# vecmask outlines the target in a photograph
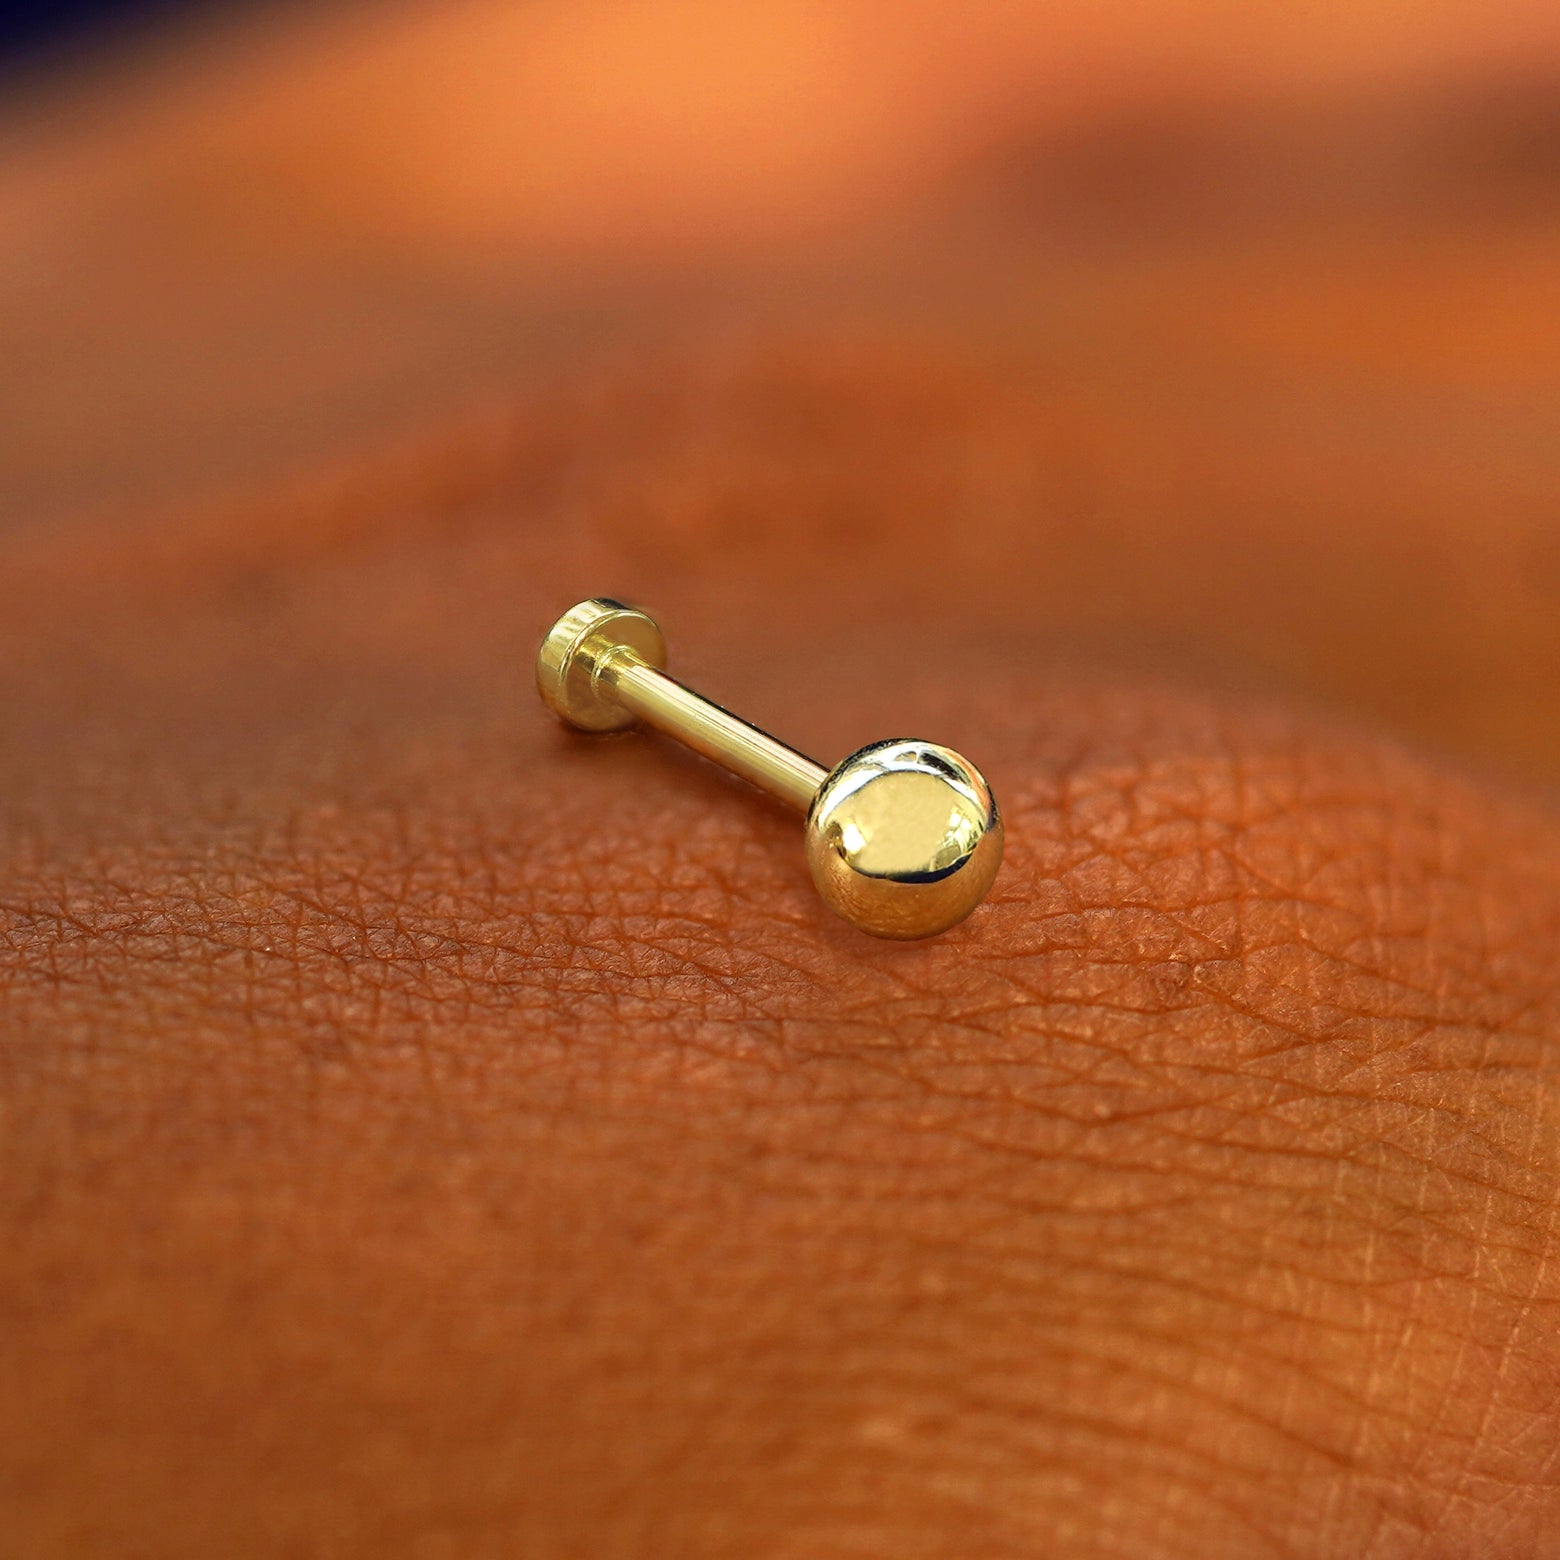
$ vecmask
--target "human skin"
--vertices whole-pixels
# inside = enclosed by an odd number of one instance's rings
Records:
[[[1434,361],[1433,434],[1413,435],[1408,388],[1374,383],[1357,445],[1301,415],[1336,384],[1270,344],[1259,372],[1226,284],[1272,263],[1260,242],[1176,306],[1230,328],[1184,401],[1142,394],[1098,336],[1003,355],[934,302],[906,325],[761,330],[603,360],[583,345],[556,380],[469,418],[452,388],[420,447],[344,455],[318,480],[246,480],[202,507],[38,524],[11,537],[0,600],[0,1553],[27,1556],[1150,1557],[1543,1557],[1560,1529],[1560,1265],[1555,1261],[1560,882],[1551,454],[1511,455],[1495,395],[1457,400],[1446,317],[1474,343],[1465,379],[1543,401],[1554,344],[1542,238],[1522,234],[1436,274],[1447,298],[1391,362]],[[948,741],[982,765],[1005,808],[1008,856],[988,906],[942,940],[883,946],[833,921],[811,892],[796,818],[657,737],[576,738],[546,718],[529,684],[537,638],[565,606],[602,591],[642,599],[667,627],[675,671],[823,760],[895,733]],[[1381,370],[1352,298],[1311,291],[1305,351]],[[132,403],[99,410],[129,446],[161,426]],[[1369,313],[1400,293],[1390,265],[1354,272]],[[1519,323],[1478,333],[1491,270]],[[191,446],[167,481],[190,487],[217,445]]]
[[[1556,1527],[1560,1293],[1554,1241],[1560,836],[1551,813],[1341,718],[1190,676],[1069,662],[1010,628],[1000,657],[981,641],[989,598],[948,596],[927,562],[947,536],[887,495],[857,492],[851,545],[883,559],[876,585],[908,611],[853,610],[853,579],[799,563],[788,521],[816,476],[756,505],[743,550],[691,559],[711,447],[760,495],[799,421],[827,419],[837,457],[903,423],[900,479],[931,485],[970,436],[971,407],[943,395],[888,415],[878,378],[767,367],[684,404],[630,388],[596,425],[567,404],[485,461],[485,490],[440,507],[436,467],[230,526],[170,534],[151,563],[115,538],[34,550],[7,606],[6,700],[4,1461],[9,1531],[17,1554],[1540,1555]],[[658,738],[575,738],[546,719],[527,683],[535,638],[561,604],[625,578],[665,608],[675,666],[823,757],[903,727],[978,754],[1007,811],[1008,860],[987,908],[926,946],[878,945],[829,918],[809,889],[797,819]],[[627,490],[680,482],[682,523],[613,518]]]

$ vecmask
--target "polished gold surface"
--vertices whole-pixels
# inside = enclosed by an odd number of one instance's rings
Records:
[[[876,742],[845,759],[825,780],[808,815],[805,851],[814,880],[824,901],[847,921],[882,938],[919,938],[943,931],[965,918],[983,899],[1001,863],[1004,830],[995,800],[979,771],[950,748],[914,740]]]
[[[570,609],[550,630],[537,657],[537,687],[544,702],[568,724],[591,733],[622,729],[640,718],[806,814],[806,855],[823,901],[850,924],[877,937],[910,939],[934,935],[966,917],[984,897],[1000,865],[1004,832],[997,806],[981,773],[951,749],[915,740],[880,741],[858,751],[830,771],[685,687],[664,672],[666,646],[658,626],[647,614],[609,598],[595,598]]]
[[[607,597],[583,601],[561,617],[547,635],[537,656],[536,677],[538,692],[550,709],[569,725],[588,732],[605,732],[633,726],[637,715],[610,689],[600,686],[599,675],[603,663],[612,653],[631,652],[645,666],[658,669],[666,664],[666,645],[658,625],[646,614]]]
[[[810,806],[827,772],[823,767],[645,663],[630,650],[609,656],[599,672],[599,681],[611,687],[623,704],[640,718],[804,813]]]

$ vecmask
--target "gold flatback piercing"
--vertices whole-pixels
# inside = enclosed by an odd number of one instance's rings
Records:
[[[915,939],[942,932],[966,917],[984,898],[1001,864],[1004,825],[989,787],[977,768],[950,748],[915,740],[875,741],[829,770],[698,695],[664,673],[667,645],[650,615],[609,598],[582,601],[554,624],[537,655],[537,685],[542,700],[566,723],[585,732],[613,732],[641,719],[806,814],[806,857],[824,903],[851,924],[879,938]]]

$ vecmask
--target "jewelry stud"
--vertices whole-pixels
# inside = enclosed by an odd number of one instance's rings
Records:
[[[1001,864],[1004,825],[989,787],[976,766],[946,746],[906,739],[873,742],[829,770],[692,691],[665,673],[666,643],[657,623],[644,612],[603,597],[573,607],[550,629],[537,656],[536,681],[542,701],[567,724],[584,732],[609,732],[644,721],[806,815],[805,848],[811,875],[824,902],[847,922],[876,937],[912,940],[937,934],[964,919],[983,900]]]

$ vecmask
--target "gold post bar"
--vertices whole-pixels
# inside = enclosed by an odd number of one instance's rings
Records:
[[[714,760],[799,811],[806,814],[828,772],[826,768],[695,693],[661,671],[652,668],[630,649],[617,647],[602,658],[596,670],[596,681],[611,688],[617,700],[641,719],[699,753]]]

